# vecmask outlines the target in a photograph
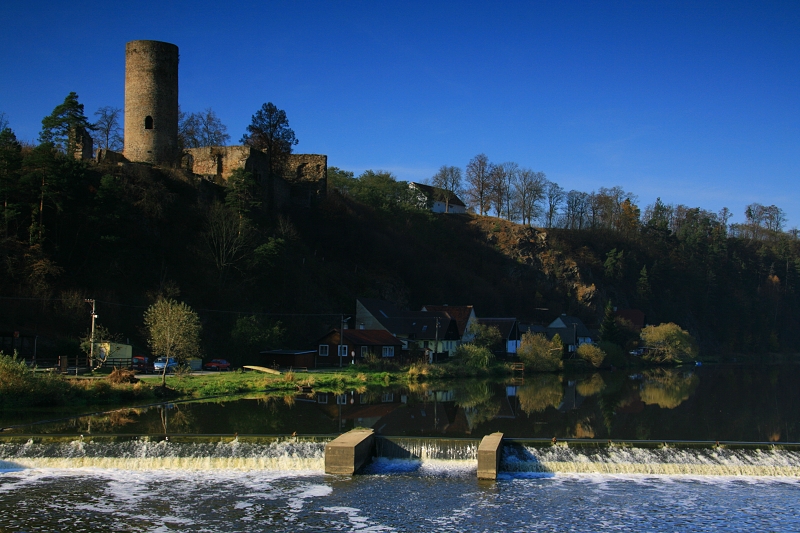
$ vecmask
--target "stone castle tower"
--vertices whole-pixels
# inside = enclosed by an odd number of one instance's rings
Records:
[[[126,46],[125,102],[124,121],[124,157],[130,161],[137,162],[171,164],[176,161],[178,154],[178,68],[179,57],[177,45],[164,42],[147,40],[129,41]]]

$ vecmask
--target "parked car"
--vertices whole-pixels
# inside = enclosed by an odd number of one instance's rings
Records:
[[[142,356],[133,356],[131,366],[132,370],[144,373],[150,373],[154,372],[154,365],[150,362],[148,357]]]
[[[179,365],[175,358],[170,358],[158,357],[153,364],[154,372],[163,372],[166,364],[166,372],[172,372],[176,371]]]
[[[227,360],[221,359],[213,359],[213,360],[205,364],[203,368],[210,371],[220,371],[224,370],[229,371],[231,368],[231,364]]]

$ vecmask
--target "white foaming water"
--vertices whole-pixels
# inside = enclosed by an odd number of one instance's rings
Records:
[[[287,440],[261,444],[240,442],[236,440],[225,442],[193,443],[134,441],[115,443],[76,440],[63,443],[36,443],[30,440],[23,444],[0,443],[0,470],[17,470],[25,468],[67,469],[88,468],[134,470],[185,470],[189,471],[220,470],[319,471],[324,470],[324,443]]]
[[[406,475],[413,475],[427,477],[475,477],[477,470],[477,465],[474,461],[462,460],[427,459],[396,459],[377,457],[371,463],[363,468],[362,474],[369,475],[391,475],[395,474]]]
[[[704,449],[683,449],[667,447],[656,449],[610,446],[606,448],[571,448],[565,445],[557,445],[549,447],[533,447],[505,446],[500,470],[507,472],[550,474],[624,474],[718,476],[764,476],[800,477],[800,453],[777,449],[734,450],[722,448]]]
[[[394,438],[384,437],[376,440],[376,453],[377,457],[414,459],[421,460],[476,460],[479,441],[475,440],[459,439],[413,438]]]
[[[11,471],[26,469],[93,469],[137,471],[165,470],[182,471],[213,471],[324,472],[324,442],[278,440],[265,443],[230,441],[208,442],[179,442],[136,440],[121,442],[84,441],[79,439],[67,442],[39,443],[32,441],[0,444],[0,470]],[[539,447],[511,444],[504,447],[501,471],[528,476],[545,476],[573,474],[624,475],[628,474],[713,476],[800,477],[800,452],[771,448],[746,450],[721,448],[697,449],[664,447],[656,449],[624,446],[592,447],[559,445]],[[460,440],[412,439],[377,439],[378,457],[365,468],[364,473],[382,475],[402,474],[433,477],[474,476],[476,469],[477,441]]]

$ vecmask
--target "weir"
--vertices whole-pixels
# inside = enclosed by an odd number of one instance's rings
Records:
[[[373,447],[374,435],[372,429],[356,429],[343,434],[325,445],[325,473],[351,475],[355,473],[371,459]]]
[[[494,433],[483,438],[478,450],[478,460],[477,475],[478,479],[483,479],[492,480],[496,479],[500,467],[503,450],[503,433]]]
[[[306,471],[321,473],[326,470],[325,448],[331,437],[289,437],[175,436],[155,438],[123,436],[82,438],[74,436],[15,438],[3,436],[0,440],[0,470],[40,469],[101,468],[125,470],[186,470],[205,471],[226,470],[283,472]],[[716,445],[712,443],[687,443],[680,445],[652,442],[633,445],[582,441],[560,442],[503,439],[503,445],[494,449],[501,453],[497,477],[571,474],[739,476],[766,476],[800,478],[800,448],[796,446],[774,446],[767,443]],[[479,441],[472,439],[448,439],[401,437],[373,437],[375,463],[368,468],[370,473],[409,473],[426,476],[452,475],[475,476],[480,450]]]

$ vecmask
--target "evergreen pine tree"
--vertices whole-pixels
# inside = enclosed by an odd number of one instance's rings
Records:
[[[614,316],[614,310],[611,301],[609,301],[606,306],[603,320],[600,329],[600,340],[604,342],[610,342],[621,346],[620,332]]]
[[[84,114],[84,106],[78,102],[78,95],[74,92],[70,92],[62,104],[56,106],[51,114],[42,119],[42,130],[39,136],[40,143],[51,143],[64,153],[71,153],[74,149],[76,142],[76,132],[88,132],[95,129]]]
[[[643,266],[639,278],[637,282],[637,294],[639,298],[642,302],[646,302],[649,298],[651,293],[651,289],[648,277],[646,266]]]

